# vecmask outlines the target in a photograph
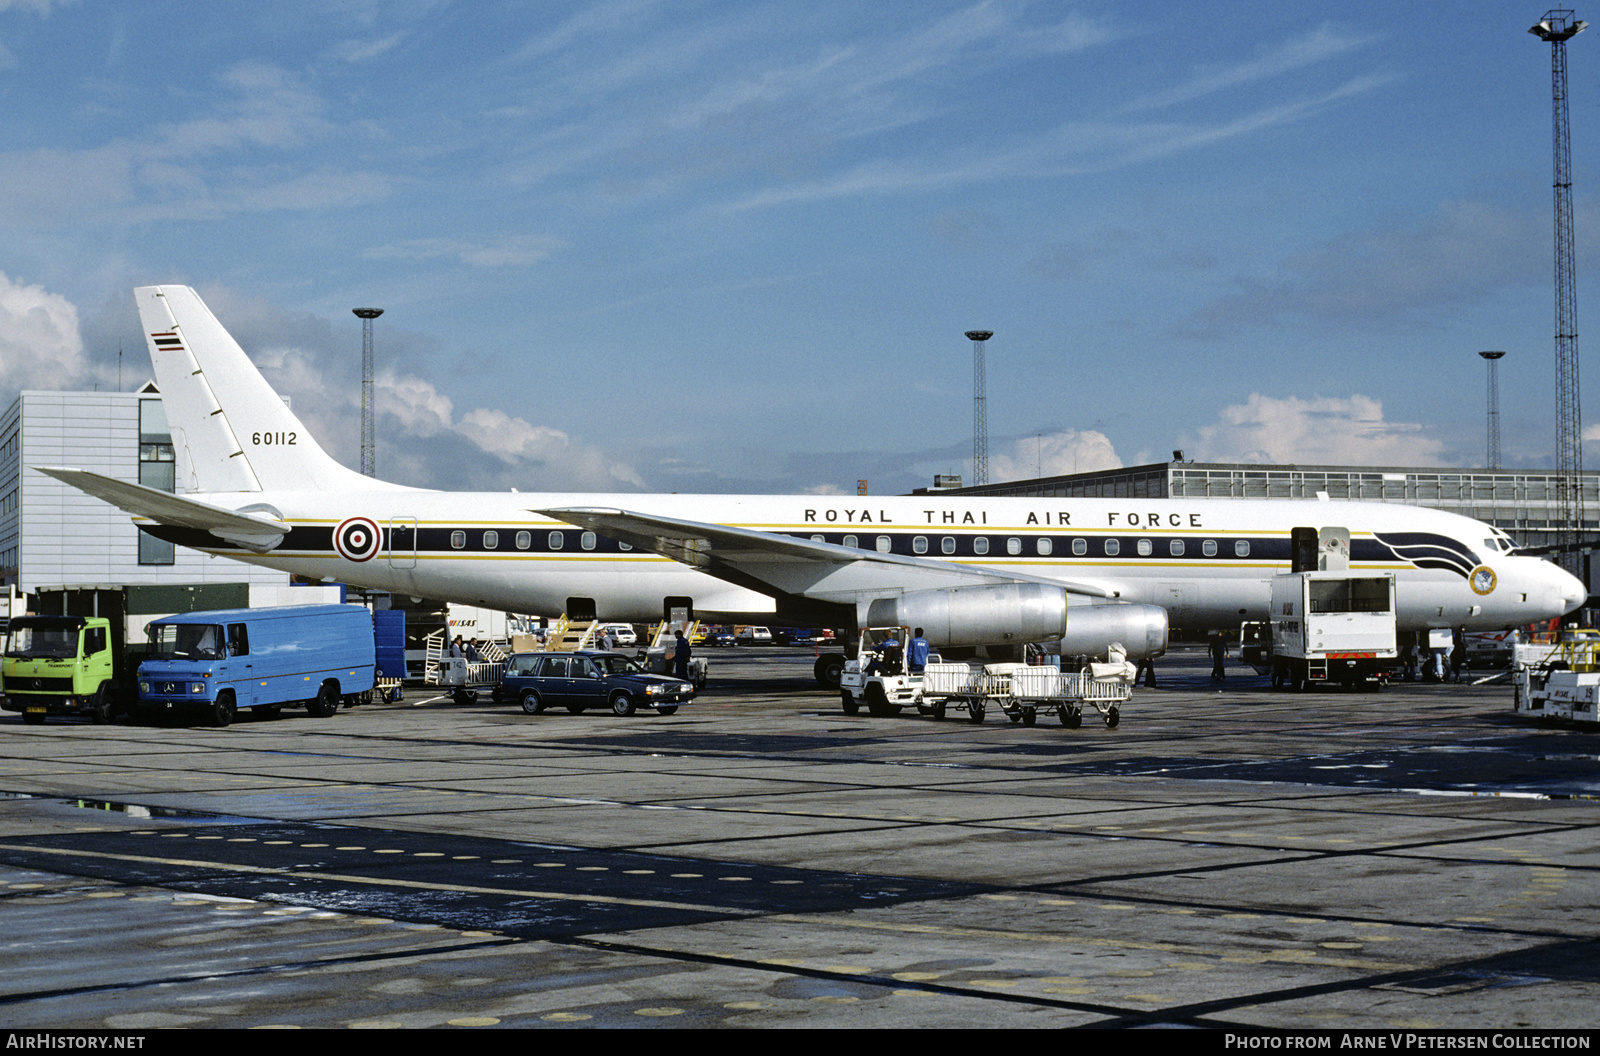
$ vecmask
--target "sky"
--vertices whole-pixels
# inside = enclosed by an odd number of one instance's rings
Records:
[[[210,1],[0,0],[0,400],[25,389],[137,388],[151,372],[130,290],[158,282],[193,285],[335,458],[359,466],[361,325],[351,308],[383,307],[377,323],[377,475],[406,484],[449,489],[794,493],[903,493],[941,473],[973,474],[972,328],[993,330],[986,352],[990,479],[1005,480],[1168,460],[1463,466],[1485,465],[1486,348],[1506,351],[1499,367],[1503,465],[1543,470],[1556,464],[1550,46],[1525,32],[1548,8],[1494,0],[1449,3],[1049,2],[346,0]],[[1586,318],[1600,310],[1595,193],[1600,145],[1600,28],[1568,44],[1580,347]],[[1600,459],[1594,368],[1582,377],[1589,465]]]

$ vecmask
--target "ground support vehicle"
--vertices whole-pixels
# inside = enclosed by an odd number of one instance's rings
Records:
[[[131,676],[124,658],[123,642],[113,640],[112,624],[104,617],[56,616],[24,616],[11,619],[9,643],[0,664],[0,681],[5,692],[4,709],[21,712],[25,724],[42,724],[48,715],[80,715],[105,724],[124,711],[131,699]]]
[[[284,706],[304,707],[312,716],[327,717],[375,687],[375,653],[372,615],[365,607],[352,605],[311,605],[256,609],[239,609],[181,614],[156,620],[150,626],[150,653],[139,669],[137,716],[147,720],[165,712],[204,711],[214,726],[228,726],[240,709],[251,709],[274,718]]]
[[[437,631],[427,636],[423,681],[425,685],[438,686],[442,692],[448,692],[456,704],[471,704],[477,701],[480,691],[491,690],[502,681],[507,654],[494,642],[481,643],[479,658],[475,660],[446,655],[448,647],[443,631]]]
[[[638,662],[618,652],[588,650],[568,653],[515,653],[506,661],[504,678],[494,690],[495,703],[518,702],[525,713],[535,716],[553,707],[562,707],[575,715],[590,709],[608,708],[616,715],[629,716],[641,708],[653,708],[659,715],[671,715],[694,698],[696,688],[686,681],[646,671]]]
[[[1300,571],[1274,576],[1272,583],[1270,666],[1273,687],[1303,690],[1319,683],[1336,682],[1350,687],[1360,683],[1386,683],[1398,664],[1394,575],[1354,574],[1342,571]]]
[[[1084,705],[1091,705],[1097,710],[1108,728],[1116,728],[1120,721],[1120,706],[1132,697],[1133,665],[1091,665],[1080,671],[1061,671],[1052,666],[1011,664],[991,666],[1012,668],[1006,676],[1006,695],[1002,706],[1010,721],[1032,726],[1039,715],[1055,714],[1062,725],[1073,729],[1081,726]],[[1126,671],[1117,671],[1115,677],[1097,677],[1093,667],[1127,667]]]
[[[1517,661],[1513,674],[1513,709],[1516,714],[1539,718],[1593,723],[1600,722],[1600,635],[1593,631],[1564,632],[1564,640],[1555,645],[1520,645],[1516,646]]]
[[[645,672],[675,677],[676,628],[670,623],[662,622],[648,647],[638,651],[635,658]],[[697,691],[705,689],[710,665],[705,659],[693,656],[691,644],[691,654],[688,664],[689,680]],[[698,624],[692,624],[685,630],[685,639],[692,642],[698,630]]]
[[[859,636],[857,657],[845,663],[838,683],[842,706],[846,714],[857,714],[862,706],[875,716],[895,715],[904,707],[917,705],[922,698],[923,674],[908,674],[903,663],[903,648],[909,632],[909,628],[863,628]]]
[[[967,711],[969,722],[981,723],[990,708],[999,708],[1012,722],[1033,726],[1040,715],[1055,715],[1064,727],[1081,728],[1084,706],[1093,706],[1110,729],[1120,723],[1120,708],[1132,696],[1133,666],[1125,663],[1088,665],[1081,671],[1062,671],[1053,666],[1006,663],[983,665],[960,663],[930,663],[924,671],[923,696],[918,710],[942,719],[950,708]]]

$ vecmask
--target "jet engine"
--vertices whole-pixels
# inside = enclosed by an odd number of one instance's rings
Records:
[[[1167,612],[1158,606],[1073,599],[1062,588],[1036,583],[1014,583],[915,591],[858,605],[858,624],[875,627],[922,627],[930,645],[949,647],[1059,641],[1062,655],[1105,658],[1110,643],[1120,643],[1131,660],[1159,656],[1167,649]]]

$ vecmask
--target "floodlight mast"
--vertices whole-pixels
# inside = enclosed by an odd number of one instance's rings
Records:
[[[974,427],[973,484],[978,485],[988,484],[988,439],[986,403],[985,343],[994,333],[986,330],[965,331],[965,336],[973,342],[974,356]]]
[[[1551,9],[1529,32],[1552,44],[1553,150],[1555,220],[1555,294],[1558,454],[1558,505],[1570,548],[1560,551],[1560,563],[1566,570],[1583,579],[1582,556],[1575,547],[1584,528],[1578,348],[1577,343],[1573,217],[1571,197],[1571,170],[1567,88],[1566,41],[1585,29],[1588,23],[1574,19],[1570,9]]]
[[[1498,399],[1497,361],[1505,355],[1505,351],[1482,351],[1478,353],[1487,363],[1487,468],[1491,470],[1501,470],[1501,456]]]
[[[361,473],[368,476],[375,476],[375,434],[373,320],[382,315],[384,310],[377,308],[355,308],[352,313],[363,320],[363,360],[362,393],[363,413],[361,459]]]

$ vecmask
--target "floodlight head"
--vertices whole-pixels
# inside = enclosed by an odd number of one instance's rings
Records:
[[[965,332],[965,336],[970,340],[975,341],[985,341],[993,337],[993,332],[985,330],[975,330]]]
[[[1478,354],[1483,358],[1487,360],[1497,360],[1507,354],[1503,351],[1480,351]]]
[[[357,308],[353,310],[353,314],[362,319],[374,319],[382,315],[384,310],[377,308]]]

